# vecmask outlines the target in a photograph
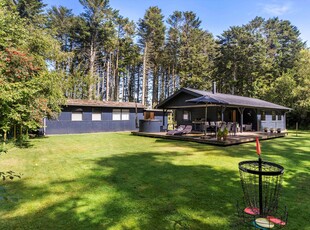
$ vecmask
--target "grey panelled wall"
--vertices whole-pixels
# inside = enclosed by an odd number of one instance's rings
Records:
[[[281,113],[281,119],[280,121],[277,113],[276,118],[275,120],[272,120],[272,111],[266,111],[265,121],[264,119],[262,122],[261,118],[261,114],[258,114],[258,119],[260,122],[260,131],[263,131],[264,128],[269,128],[267,129],[274,128],[275,130],[279,128],[282,130],[286,130],[286,117],[285,113]]]
[[[59,116],[57,120],[52,120],[46,119],[45,124],[45,135],[56,134],[65,134],[88,133],[98,132],[121,131],[129,131],[138,130],[136,126],[136,117],[135,108],[120,108],[104,107],[96,108],[96,112],[101,111],[101,121],[92,121],[92,107],[67,106],[63,108],[63,110]],[[129,109],[129,120],[112,120],[112,113],[113,109]],[[82,111],[82,121],[72,121],[71,116],[73,111]],[[138,108],[138,120],[143,118],[143,109]]]

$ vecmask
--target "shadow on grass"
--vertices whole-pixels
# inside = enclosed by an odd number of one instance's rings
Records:
[[[21,181],[14,182],[15,191],[22,191],[21,200],[17,203],[6,204],[0,206],[1,216],[0,224],[8,229],[15,229],[27,225],[32,229],[173,229],[230,229],[229,224],[235,213],[235,202],[241,195],[241,189],[237,172],[228,170],[218,170],[211,167],[202,165],[194,166],[179,165],[166,161],[163,154],[142,152],[134,154],[127,154],[103,158],[95,162],[96,166],[83,176],[72,180],[55,181],[43,187],[30,187]],[[5,213],[29,205],[43,201],[46,197],[56,195],[52,192],[54,188],[60,185],[68,189],[72,194],[68,197],[60,193],[54,201],[46,205],[30,208],[26,215],[6,217]]]
[[[272,156],[278,155],[284,158],[290,166],[294,166],[301,164],[309,159],[310,155],[310,137],[309,132],[305,132],[296,136],[292,134],[283,138],[278,138],[266,140],[261,140],[262,157],[267,161],[272,160]],[[218,155],[220,151],[220,153],[230,157],[234,157],[248,159],[257,159],[256,150],[256,146],[255,142],[253,142],[225,147],[213,146],[206,144],[196,143],[183,141],[179,141],[163,139],[157,139],[156,142],[161,143],[165,143],[179,147],[185,147],[195,149],[195,151],[203,152],[207,155]]]
[[[158,151],[158,152],[132,152],[95,159],[93,167],[86,170],[72,179],[62,179],[34,187],[27,185],[27,178],[11,183],[8,190],[20,195],[19,202],[0,203],[0,228],[7,229],[170,229],[232,229],[230,225],[235,216],[235,202],[241,199],[242,193],[237,168],[233,170],[214,168],[207,165],[187,165],[178,161],[182,156],[186,157],[188,153],[174,153]],[[267,159],[279,159],[289,172],[290,176],[285,179],[286,185],[283,190],[282,203],[288,206],[290,219],[288,229],[309,229],[310,225],[306,220],[310,214],[309,203],[310,184],[309,169],[305,162],[309,161],[307,149],[302,147],[309,142],[305,136],[298,140],[293,137],[262,141],[263,157]],[[218,154],[232,157],[256,159],[255,144],[251,143],[240,146],[232,146],[228,148],[209,146],[203,144],[164,140],[157,140],[163,143],[167,142],[167,146],[191,148],[190,155],[194,152],[200,152],[205,155],[214,155]],[[28,210],[20,215],[22,209]]]

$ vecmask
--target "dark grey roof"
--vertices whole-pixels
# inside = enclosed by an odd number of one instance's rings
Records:
[[[200,96],[200,97],[187,100],[185,102],[191,103],[204,104],[228,104],[227,102],[222,100],[218,100],[210,96],[206,95],[202,96]]]
[[[166,102],[177,95],[178,95],[178,92],[187,92],[192,94],[193,95],[197,95],[197,97],[202,96],[208,96],[208,97],[221,102],[220,104],[225,104],[231,106],[247,107],[256,108],[276,109],[285,110],[291,110],[290,108],[286,107],[276,104],[262,100],[254,98],[240,96],[228,94],[216,93],[209,91],[198,90],[189,88],[183,88],[170,97],[166,99],[166,100],[159,104],[159,107],[163,106]]]

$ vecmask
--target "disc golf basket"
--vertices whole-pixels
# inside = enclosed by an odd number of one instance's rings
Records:
[[[241,223],[251,229],[263,229],[280,228],[286,226],[287,222],[287,213],[286,209],[280,209],[278,204],[281,187],[283,172],[284,174],[284,168],[280,165],[270,162],[262,161],[261,157],[259,157],[258,161],[243,161],[239,163],[239,170],[243,194],[243,205],[238,204],[238,216],[242,219]]]

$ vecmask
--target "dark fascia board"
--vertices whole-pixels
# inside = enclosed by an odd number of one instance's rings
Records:
[[[189,94],[195,97],[199,97],[204,95],[202,94],[201,94],[194,92],[187,88],[181,88],[181,89],[177,91],[173,94],[158,104],[155,108],[157,109],[161,109],[165,108],[163,106],[169,101],[173,98],[180,94],[180,93],[184,93],[184,92]]]
[[[131,102],[123,102],[105,101],[88,100],[72,99],[68,99],[67,101],[66,107],[70,106],[77,107],[98,107],[121,108],[132,108],[145,109],[145,106],[139,103]]]
[[[163,112],[163,109],[144,109],[144,111],[149,112]],[[168,112],[168,113],[172,111],[166,111],[164,112]]]

